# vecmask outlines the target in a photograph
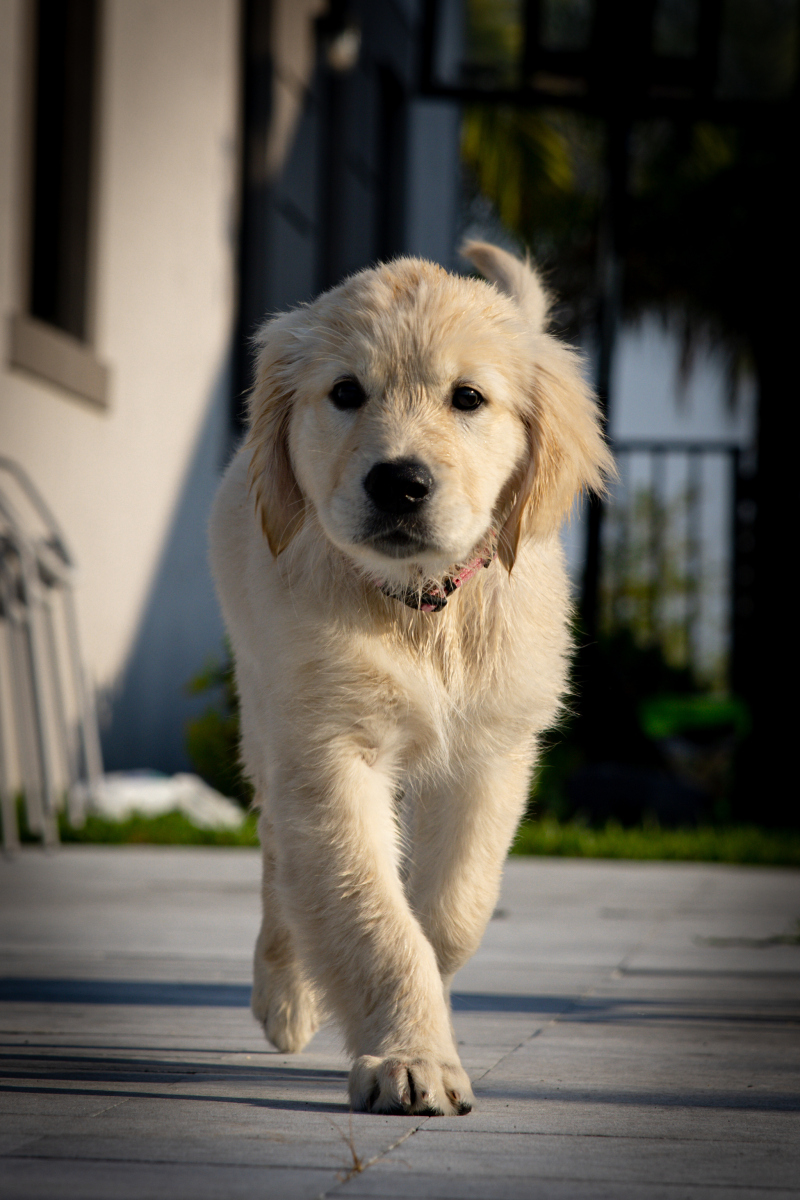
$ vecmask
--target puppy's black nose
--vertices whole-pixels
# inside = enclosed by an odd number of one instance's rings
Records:
[[[363,485],[376,508],[383,512],[397,515],[411,513],[420,507],[433,489],[434,483],[432,475],[424,465],[412,459],[403,459],[390,462],[379,463],[372,467],[365,478]]]

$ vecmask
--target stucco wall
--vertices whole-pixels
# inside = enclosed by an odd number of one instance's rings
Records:
[[[26,129],[25,0],[0,0],[0,301],[4,341],[0,374],[0,449],[23,464],[64,527],[79,564],[78,601],[85,660],[112,717],[104,736],[108,762],[115,766],[180,767],[179,730],[187,711],[181,687],[220,641],[221,628],[205,563],[205,520],[221,464],[228,451],[229,349],[233,317],[237,159],[239,9],[233,0],[106,0],[103,17],[97,214],[96,351],[113,373],[109,409],[103,412],[8,365],[6,323],[23,296],[20,255],[25,210],[24,161]]]

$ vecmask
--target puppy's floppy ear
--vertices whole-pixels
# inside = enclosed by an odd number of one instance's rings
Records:
[[[591,390],[580,372],[580,359],[574,350],[548,335],[535,339],[531,388],[523,414],[528,443],[527,452],[517,474],[515,496],[500,534],[497,554],[510,572],[520,541],[529,538],[546,538],[556,533],[579,495],[585,491],[604,494],[607,479],[616,477],[616,468],[601,429],[598,410]]]
[[[517,303],[534,333],[541,333],[546,325],[551,299],[529,261],[523,262],[513,255],[493,245],[477,241],[468,241],[461,246],[460,253],[475,265],[482,275]]]
[[[260,330],[255,340],[257,350],[256,379],[248,400],[249,430],[245,445],[251,452],[249,475],[250,490],[254,495],[263,530],[273,556],[278,557],[301,528],[305,515],[305,499],[298,485],[290,459],[288,443],[289,426],[295,394],[293,378],[298,349],[295,331],[302,318],[302,311],[294,311],[271,320]]]
[[[530,265],[497,248],[483,243],[470,243],[461,250],[485,275],[516,302],[531,331],[531,380],[527,395],[523,398],[522,417],[527,437],[527,453],[501,499],[500,511],[505,514],[498,542],[498,557],[510,572],[521,540],[531,537],[544,538],[555,534],[581,491],[604,493],[606,479],[616,477],[615,465],[602,433],[597,406],[592,391],[580,372],[580,359],[574,350],[543,332],[549,300]]]

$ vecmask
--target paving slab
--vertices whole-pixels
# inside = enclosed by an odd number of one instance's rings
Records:
[[[303,1054],[289,1057],[269,1049],[248,1010],[251,955],[258,924],[259,855],[241,849],[74,847],[51,853],[30,850],[0,864],[0,1194],[4,1200],[160,1200],[364,1196],[461,1200],[702,1200],[800,1197],[800,946],[786,937],[800,917],[800,872],[702,865],[527,859],[509,861],[502,897],[481,949],[454,985],[454,1021],[463,1061],[473,1080],[478,1107],[465,1118],[382,1117],[349,1113],[346,1092],[347,1063],[335,1028],[323,1028]]]

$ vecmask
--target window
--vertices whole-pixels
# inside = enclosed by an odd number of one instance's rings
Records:
[[[30,200],[31,221],[29,251],[28,312],[12,320],[12,362],[93,402],[105,405],[108,387],[108,371],[96,358],[90,346],[91,309],[91,222],[99,9],[98,0],[37,0],[33,60],[34,71]]]

